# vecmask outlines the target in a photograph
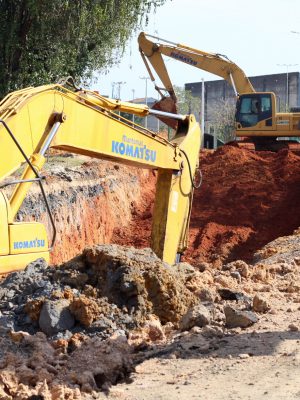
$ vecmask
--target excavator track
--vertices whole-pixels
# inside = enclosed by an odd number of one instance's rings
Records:
[[[237,147],[243,149],[251,150],[256,151],[263,151],[278,152],[284,149],[291,151],[296,154],[300,155],[300,143],[297,141],[292,139],[290,140],[278,140],[274,137],[266,138],[256,137],[251,138],[246,138],[242,140],[235,141],[229,142],[226,145]]]

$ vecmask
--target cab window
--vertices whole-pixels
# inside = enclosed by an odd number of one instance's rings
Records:
[[[254,94],[252,95],[241,95],[239,101],[237,109],[236,118],[236,122],[238,122],[244,127],[249,127],[254,126],[260,121],[272,118],[272,105],[271,98],[270,94]],[[269,125],[271,121],[266,121],[266,125]]]

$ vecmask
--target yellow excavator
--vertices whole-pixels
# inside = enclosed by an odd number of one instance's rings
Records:
[[[155,85],[163,99],[153,108],[176,112],[176,96],[163,57],[166,56],[179,61],[219,76],[223,78],[232,86],[237,97],[235,117],[235,137],[250,137],[258,148],[274,144],[277,138],[282,137],[300,137],[300,113],[286,113],[276,112],[276,95],[272,92],[256,92],[253,87],[249,79],[241,68],[231,61],[224,55],[209,53],[180,44],[178,44],[141,32],[138,38],[138,42],[141,55],[151,79],[155,84],[155,79],[150,64],[158,76],[164,86],[163,88]],[[174,119],[170,120],[165,120],[170,126],[175,127]],[[164,91],[168,92],[168,97],[165,96]]]
[[[194,179],[198,164],[200,144],[200,128],[193,115],[174,115],[149,109],[146,105],[139,105],[106,98],[92,91],[77,88],[69,79],[58,84],[33,87],[13,92],[5,97],[0,104],[0,190],[0,274],[24,268],[29,262],[41,257],[47,260],[55,239],[55,225],[43,186],[42,168],[46,160],[47,152],[50,148],[124,163],[129,165],[158,170],[155,204],[152,228],[151,246],[155,253],[166,262],[173,264],[177,255],[183,253],[187,245],[187,234],[191,209],[193,190],[196,186]],[[53,230],[53,236],[49,247],[46,229],[44,225],[38,222],[16,222],[15,218],[30,187],[35,181],[40,186],[50,218]],[[155,133],[122,117],[119,112],[134,114],[142,117],[150,114],[166,116],[178,120],[178,128],[172,141],[168,141]],[[20,179],[12,179],[10,175],[21,166],[24,170]],[[4,193],[10,184],[15,188],[9,198]]]

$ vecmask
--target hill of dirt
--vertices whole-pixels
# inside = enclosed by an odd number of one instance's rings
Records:
[[[216,151],[203,150],[200,155],[200,165],[203,176],[203,182],[201,188],[195,191],[191,217],[189,246],[183,259],[195,265],[204,261],[219,266],[224,262],[240,259],[251,262],[254,252],[266,244],[278,237],[290,234],[300,226],[300,210],[299,206],[300,190],[300,157],[291,151],[284,149],[277,153],[267,152],[257,152],[232,146],[224,146]],[[151,221],[153,202],[153,196],[147,196],[147,202],[142,203],[142,207],[135,210],[131,224],[114,231],[113,241],[120,244],[142,247],[148,246],[151,232]]]

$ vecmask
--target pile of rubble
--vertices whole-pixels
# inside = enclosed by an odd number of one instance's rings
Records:
[[[179,355],[183,357],[196,351],[209,353],[215,349],[216,341],[241,329],[247,330],[254,324],[259,328],[259,315],[274,313],[274,296],[280,301],[285,298],[294,303],[300,302],[299,253],[300,232],[295,231],[295,235],[270,244],[256,254],[256,264],[250,265],[240,260],[227,264],[217,269],[210,264],[201,262],[196,269],[185,263],[170,266],[158,259],[150,249],[139,250],[115,245],[104,245],[88,248],[79,256],[57,268],[50,267],[40,260],[29,265],[25,270],[11,274],[1,283],[0,290],[0,399],[25,399],[38,395],[40,399],[85,398],[85,394],[106,390],[113,384],[129,379],[135,365],[146,357]],[[288,265],[281,257],[290,255]]]
[[[189,274],[196,274],[192,267],[186,268],[173,268],[159,260],[150,249],[140,250],[113,245],[103,245],[85,249],[83,254],[56,268],[50,267],[42,260],[30,264],[24,271],[12,273],[2,282],[0,290],[1,324],[3,329],[22,330],[32,334],[40,330],[54,339],[61,337],[61,331],[65,336],[79,331],[91,336],[95,334],[104,339],[116,332],[123,334],[143,324],[152,313],[164,324],[168,322],[176,325],[191,306],[197,303],[197,297],[185,286]]]
[[[78,394],[107,389],[111,385],[127,378],[133,369],[132,352],[135,343],[143,342],[142,336],[146,334],[146,340],[153,341],[164,339],[165,331],[178,327],[183,315],[199,301],[196,295],[186,287],[187,281],[192,281],[196,273],[191,266],[172,267],[160,261],[150,249],[140,250],[112,245],[103,245],[87,249],[79,256],[57,268],[49,267],[41,260],[32,263],[23,271],[12,273],[0,284],[0,336],[1,348],[0,397],[6,399],[27,398],[31,395],[43,395],[42,399],[77,398]],[[131,335],[131,348],[128,341]]]

